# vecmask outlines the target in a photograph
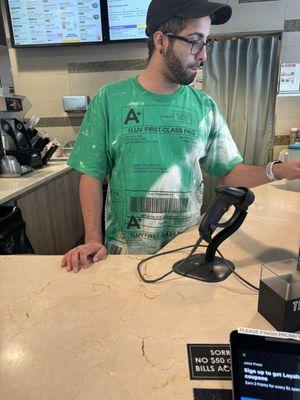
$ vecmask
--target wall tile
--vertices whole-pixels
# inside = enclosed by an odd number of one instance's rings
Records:
[[[288,118],[298,118],[300,123],[300,96],[289,96],[287,97],[278,97],[277,102],[277,109],[276,114],[277,118],[281,119]]]
[[[15,75],[14,80],[15,87],[16,93],[21,94],[26,94],[32,104],[36,103],[40,101],[60,101],[62,96],[70,94],[69,87],[69,78],[67,74],[48,75],[47,77],[40,74],[28,73],[25,75],[21,74]]]
[[[107,61],[122,59],[126,60],[139,59],[145,59],[147,56],[146,44],[142,42],[140,43],[109,44],[104,46],[90,45],[92,46],[74,46],[37,48],[15,49],[10,49],[10,55],[14,73],[28,73],[57,74],[61,74],[68,73],[68,64],[73,63],[79,63]]]
[[[233,7],[233,12],[231,20],[223,25],[212,27],[212,34],[222,34],[240,32],[260,32],[279,31],[283,30],[284,22],[284,4],[282,0],[265,1],[263,2],[237,3],[237,0],[227,0],[227,3]]]
[[[80,126],[81,123],[83,118],[83,114],[79,116],[58,117],[45,117],[40,119],[37,126],[38,128],[53,127],[73,127]]]
[[[280,136],[275,136],[275,138],[274,145],[277,146],[286,146],[290,144],[290,135],[278,135]]]
[[[300,1],[298,0],[285,0],[285,20],[299,19],[300,17]]]
[[[50,139],[54,139],[55,138],[63,145],[69,141],[71,140],[75,140],[76,139],[76,135],[79,129],[79,127],[74,126],[76,127],[45,127],[41,129],[45,130],[48,134]]]
[[[285,20],[284,23],[284,31],[287,32],[300,32],[300,19],[292,19],[290,20]]]
[[[38,116],[42,118],[45,117],[60,117],[67,116],[63,109],[62,101],[60,100],[56,101],[38,100],[40,101],[35,100],[31,101],[32,107],[28,112],[25,117],[31,117],[33,114]]]
[[[284,32],[282,38],[281,58],[281,62],[293,62],[300,63],[300,45],[299,47],[300,39],[300,32]]]
[[[71,73],[87,73],[104,72],[111,71],[109,72],[118,71],[122,71],[141,70],[145,69],[146,63],[146,59],[141,59],[125,60],[119,59],[121,60],[100,61],[94,62],[76,63],[72,63],[68,64],[68,71],[71,75]]]
[[[273,156],[273,160],[275,160],[279,158],[279,155],[282,150],[286,150],[287,149],[287,145],[275,145],[274,147]]]
[[[104,84],[116,81],[120,79],[125,79],[132,76],[136,76],[139,71],[133,71],[122,71],[104,72],[98,73],[70,74],[69,77],[70,91],[71,95],[89,95],[91,99]]]
[[[9,87],[14,85],[13,84],[13,77],[11,73],[11,68],[8,51],[6,46],[0,46],[0,73],[1,81],[3,88],[3,94],[9,94]]]
[[[299,111],[300,107],[300,96],[295,96],[293,97],[278,97],[275,124],[275,135],[289,135],[292,127],[300,127],[300,115]]]
[[[119,79],[126,79],[132,77],[137,77],[140,73],[141,75],[141,70],[133,70],[129,71],[120,71],[119,74]]]
[[[239,3],[251,3],[260,2],[275,1],[280,1],[278,0],[238,0]]]
[[[288,134],[290,131],[292,127],[299,127],[300,129],[300,123],[299,118],[290,118],[286,117],[288,118],[278,119],[277,118],[276,123],[275,134],[277,135],[284,134]]]

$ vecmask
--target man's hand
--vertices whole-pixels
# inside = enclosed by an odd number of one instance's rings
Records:
[[[291,180],[296,179],[300,179],[300,160],[291,160],[291,161],[283,163],[274,164],[273,167],[273,171],[275,175],[278,179],[286,179]]]
[[[91,243],[84,244],[76,247],[65,254],[63,258],[61,264],[61,268],[66,267],[66,270],[69,271],[78,272],[82,267],[84,268],[88,267],[91,262],[95,263],[105,257],[107,251],[104,245],[100,243],[96,242],[89,242]]]

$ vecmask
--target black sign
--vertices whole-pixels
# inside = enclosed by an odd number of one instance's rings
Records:
[[[188,351],[190,378],[193,380],[231,380],[231,358],[229,345],[223,344],[207,344],[203,345],[199,344],[187,344]]]
[[[7,43],[6,42],[6,37],[4,28],[4,24],[1,11],[0,9],[0,45],[5,45],[5,47]]]
[[[231,390],[221,389],[194,389],[194,400],[232,400],[232,392]]]

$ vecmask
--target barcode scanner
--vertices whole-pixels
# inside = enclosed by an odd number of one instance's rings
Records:
[[[216,200],[209,208],[204,215],[199,226],[199,232],[202,237],[207,243],[211,243],[212,239],[211,236],[217,227],[221,227],[225,228],[231,226],[238,220],[241,215],[246,215],[247,208],[254,202],[254,194],[249,189],[241,187],[236,188],[230,187],[220,187],[216,189]],[[223,223],[219,223],[222,217],[232,205],[236,208],[231,218],[227,221]],[[239,226],[235,229],[237,230]]]
[[[216,189],[216,200],[207,210],[202,219],[199,228],[200,238],[197,242],[198,246],[203,238],[209,244],[205,254],[193,254],[185,260],[181,260],[174,264],[173,269],[178,274],[191,277],[197,279],[208,282],[218,282],[224,280],[234,271],[235,267],[232,262],[221,257],[216,257],[215,254],[218,250],[219,245],[235,232],[240,227],[247,215],[247,209],[254,201],[255,197],[252,191],[243,187],[220,187]],[[224,222],[219,221],[232,205],[236,209],[230,218]],[[212,238],[212,235],[217,228],[223,228],[223,229]]]

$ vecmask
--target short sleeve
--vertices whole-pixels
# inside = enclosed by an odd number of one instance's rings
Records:
[[[92,99],[84,118],[77,136],[74,148],[68,161],[68,165],[82,173],[97,179],[102,180],[109,174],[109,162],[107,154],[107,146],[106,142],[107,132],[107,117],[105,111],[105,93],[103,89],[100,89],[96,96]]]
[[[212,176],[216,177],[220,177],[225,175],[237,165],[243,162],[243,159],[231,135],[226,122],[213,101],[212,102],[212,108],[209,117],[211,124],[211,129],[206,149],[206,156],[200,160],[200,162],[204,170]]]

